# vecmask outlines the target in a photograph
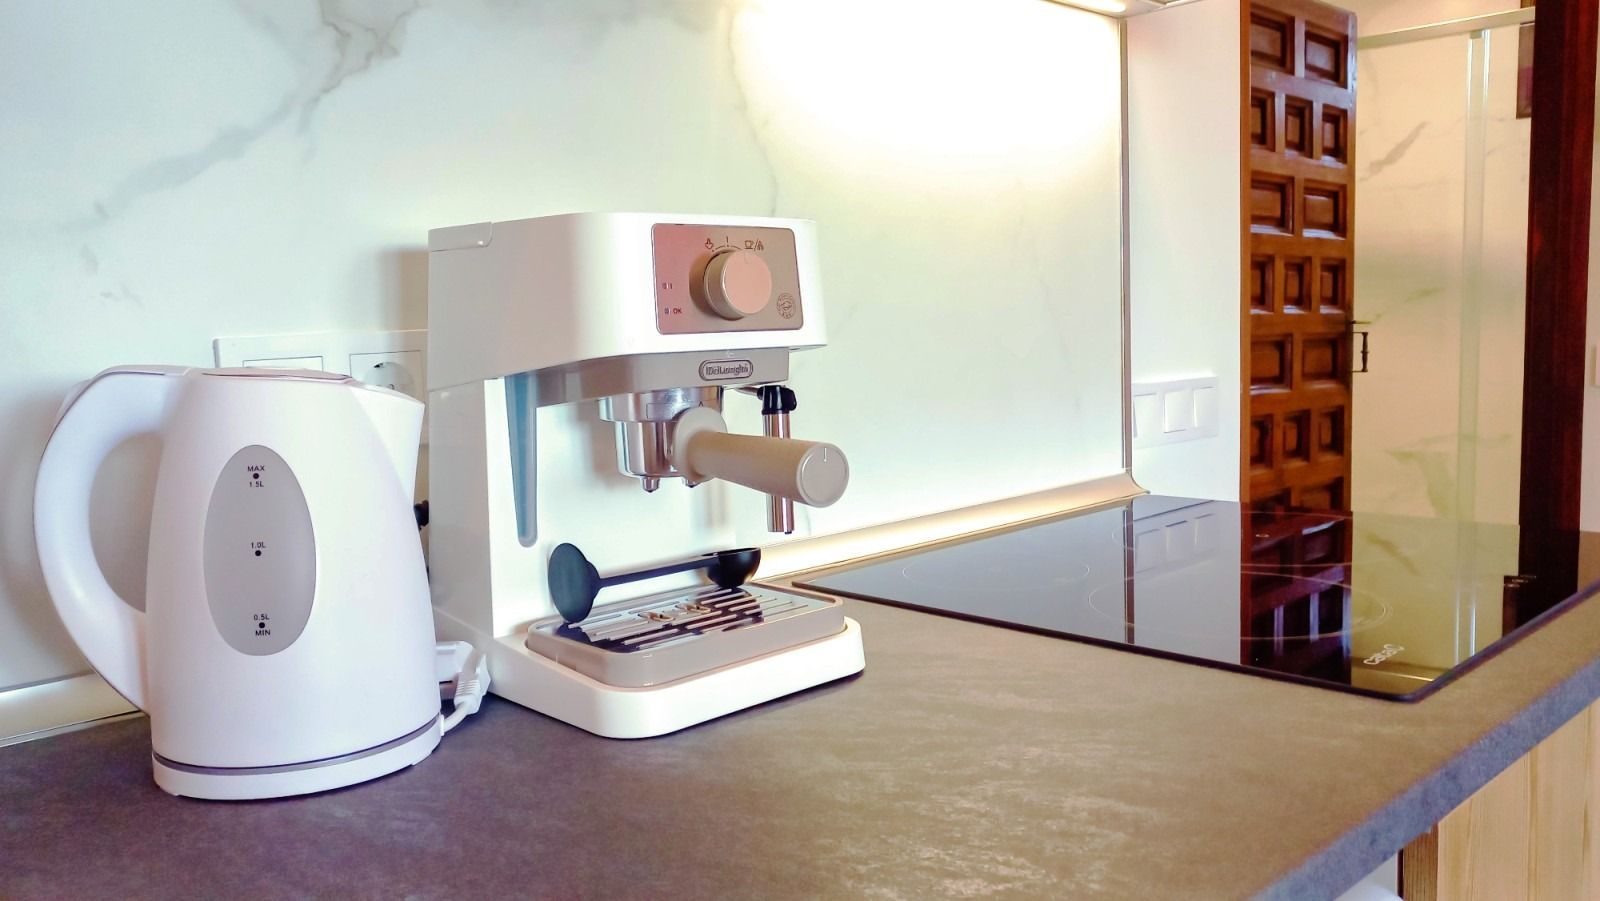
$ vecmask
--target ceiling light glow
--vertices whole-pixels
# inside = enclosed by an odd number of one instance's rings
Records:
[[[1102,13],[1120,15],[1127,12],[1127,4],[1121,0],[1050,0],[1056,3]]]
[[[736,73],[753,119],[768,145],[837,167],[888,178],[954,187],[1046,174],[1057,177],[1079,165],[1095,167],[1104,153],[1114,153],[1120,112],[1117,22],[1100,15],[1057,7],[1034,0],[929,0],[910,15],[901,0],[752,0],[732,22]]]

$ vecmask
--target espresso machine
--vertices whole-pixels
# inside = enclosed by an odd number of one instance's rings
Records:
[[[659,735],[858,672],[865,666],[859,629],[833,597],[747,582],[759,565],[759,549],[736,545],[763,512],[769,532],[793,532],[795,503],[826,507],[842,496],[849,466],[839,448],[789,434],[798,395],[787,383],[791,352],[826,344],[814,225],[803,220],[624,213],[585,213],[437,228],[429,233],[430,573],[438,634],[487,648],[494,693],[599,735],[623,739]],[[742,403],[761,413],[763,435],[732,433],[724,418]]]

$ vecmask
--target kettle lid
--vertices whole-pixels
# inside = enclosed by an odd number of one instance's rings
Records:
[[[363,384],[350,375],[307,369],[284,369],[232,367],[224,368],[197,370],[198,375],[217,377],[289,380],[342,383],[359,385]]]

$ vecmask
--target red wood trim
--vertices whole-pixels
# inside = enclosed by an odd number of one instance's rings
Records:
[[[1535,38],[1532,120],[1521,475],[1520,521],[1525,528],[1568,530],[1579,527],[1583,395],[1586,365],[1587,278],[1594,127],[1597,23],[1600,7],[1594,0],[1540,0]]]
[[[1239,330],[1239,484],[1239,502],[1249,504],[1251,491],[1250,479],[1251,395],[1250,359],[1252,330],[1249,279],[1251,256],[1250,210],[1248,197],[1251,167],[1250,117],[1251,71],[1249,47],[1251,4],[1248,0],[1239,3],[1240,67],[1239,105],[1240,115],[1240,207],[1239,211],[1241,288]]]

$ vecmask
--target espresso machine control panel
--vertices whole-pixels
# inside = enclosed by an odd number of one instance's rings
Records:
[[[661,223],[652,228],[657,330],[662,334],[696,334],[800,329],[804,321],[795,236],[789,228]]]

